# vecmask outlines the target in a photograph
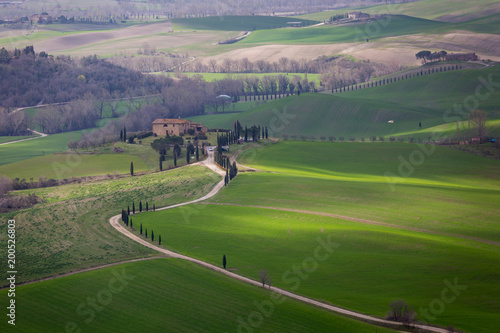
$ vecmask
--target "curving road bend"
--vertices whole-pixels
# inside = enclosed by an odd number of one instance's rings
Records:
[[[129,238],[145,246],[162,253],[168,257],[176,258],[186,260],[246,283],[259,287],[263,285],[259,282],[231,272],[209,263],[190,257],[162,248],[150,243],[146,240],[134,234],[120,221],[121,214],[112,217],[109,221],[111,225],[118,231]],[[368,322],[393,326],[398,323],[362,314],[342,308],[321,302],[317,300],[302,296],[277,287],[269,287],[269,291],[309,304],[328,310]],[[224,185],[224,180],[222,180],[206,195],[198,199],[191,201],[161,208],[156,210],[164,210],[200,202],[205,200],[217,194]],[[203,165],[207,167],[222,176],[226,176],[224,172],[214,164],[213,152],[209,152],[209,157],[204,161],[192,165]],[[413,326],[430,332],[445,333],[450,332],[445,329],[421,324],[417,324]]]

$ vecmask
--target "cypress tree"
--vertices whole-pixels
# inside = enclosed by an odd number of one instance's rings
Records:
[[[268,129],[266,125],[265,130],[265,138],[268,139]]]
[[[186,149],[186,158],[187,164],[190,164],[190,154],[191,156],[189,149]]]
[[[148,213],[149,210],[148,203],[146,200],[146,210]]]
[[[123,133],[123,141],[126,142],[127,138],[126,129],[124,126]]]
[[[130,173],[132,177],[134,174],[134,169],[133,162],[131,162],[130,169]]]
[[[120,141],[123,141],[123,130],[121,130],[120,133]]]
[[[130,222],[130,228],[133,228],[133,222],[131,217]]]
[[[199,152],[198,143],[196,146],[196,160],[199,161]]]
[[[161,235],[160,234],[158,239],[159,241],[159,245],[161,245]]]
[[[147,228],[145,228],[145,238],[149,237],[148,236],[147,232]]]
[[[154,241],[154,232],[152,229],[151,234],[151,240]]]
[[[159,168],[161,172],[163,170],[162,163],[162,158],[160,155],[159,162]]]
[[[226,268],[227,260],[226,261],[226,256],[224,253],[223,258],[223,260],[222,261],[224,269]]]
[[[133,201],[133,206],[132,211],[134,215],[135,213],[135,204]]]
[[[140,235],[142,235],[143,231],[142,222],[140,225]]]
[[[155,204],[153,204],[153,211],[155,211]]]
[[[139,206],[139,212],[142,212],[142,201],[140,201]]]
[[[123,223],[125,219],[125,215],[124,212],[126,212],[122,209],[121,215],[123,215],[121,217],[122,221]]]
[[[175,152],[174,154],[174,165],[176,168],[177,164],[177,158]]]
[[[127,210],[127,214],[130,215],[130,208],[128,205]]]
[[[248,130],[246,125],[245,128],[245,134],[244,141],[247,142],[248,140]]]

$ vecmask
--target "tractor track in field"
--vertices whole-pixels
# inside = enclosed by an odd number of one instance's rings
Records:
[[[253,208],[274,210],[307,214],[321,216],[331,217],[349,221],[373,225],[377,225],[392,228],[417,232],[449,237],[458,238],[475,241],[492,245],[500,246],[500,242],[493,241],[465,235],[456,234],[452,234],[413,227],[396,225],[394,224],[358,218],[342,215],[330,213],[304,210],[290,208],[276,207],[252,205],[246,205],[230,203],[216,203],[204,202],[205,205],[213,205],[232,206]]]
[[[207,262],[165,249],[151,243],[145,239],[133,234],[120,220],[121,215],[117,215],[110,218],[109,222],[113,228],[127,237],[147,247],[157,251],[168,257],[186,260],[220,273],[245,283],[259,287],[263,286],[260,282],[237,274]],[[399,330],[403,329],[403,324],[367,315],[349,310],[307,297],[302,296],[280,288],[269,286],[269,290],[282,295],[302,302],[311,305],[359,320],[373,324],[388,326],[394,329]],[[164,210],[201,202],[212,197],[220,191],[224,186],[224,180],[221,180],[208,194],[198,199],[157,209],[157,211]],[[209,168],[223,177],[225,176],[225,172],[214,164],[213,152],[210,151],[208,159],[192,165],[203,165]],[[413,327],[429,332],[448,333],[447,329],[421,324],[415,324]]]

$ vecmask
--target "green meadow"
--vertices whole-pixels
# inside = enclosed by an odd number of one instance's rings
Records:
[[[110,179],[97,182],[76,183],[68,185],[30,190],[18,191],[19,195],[37,194],[43,202],[34,207],[9,213],[0,214],[0,220],[15,219],[17,235],[21,240],[17,246],[17,270],[23,274],[18,275],[18,282],[25,282],[82,269],[130,259],[152,256],[155,252],[120,235],[108,222],[109,218],[128,208],[132,211],[134,202],[137,212],[141,200],[144,210],[147,201],[150,209],[187,201],[201,197],[210,191],[214,185],[220,181],[220,177],[205,167],[193,166],[148,175]],[[7,225],[3,222],[0,226],[0,242],[6,244],[7,234]]]
[[[210,82],[220,80],[227,78],[237,78],[256,77],[261,78],[265,76],[270,76],[287,75],[292,80],[295,76],[299,76],[302,81],[305,77],[305,73],[195,73],[187,72],[182,74],[184,74],[190,77],[197,75],[201,75],[205,81]],[[314,81],[318,86],[320,83],[320,78],[321,74],[307,74],[308,81]]]
[[[394,136],[419,139],[427,141],[430,133],[435,130],[445,136],[456,138],[456,120],[460,122],[468,118],[467,108],[475,107],[488,113],[488,127],[489,135],[496,136],[500,134],[498,105],[500,98],[498,87],[500,80],[500,67],[494,66],[487,68],[443,72],[411,78],[382,86],[334,94],[303,94],[278,100],[269,100],[257,107],[243,113],[228,115],[210,115],[191,117],[195,121],[202,122],[210,127],[231,128],[234,121],[238,120],[244,125],[255,125],[268,126],[271,134],[280,138],[283,134],[294,135],[315,135],[317,140],[321,136],[333,136],[338,140],[342,135],[347,141],[351,136],[359,140],[363,137],[368,140],[370,136]],[[480,95],[476,97],[477,88]]]
[[[250,202],[254,205],[301,209],[336,214],[407,227],[446,233],[471,236],[493,241],[500,241],[500,231],[497,217],[500,212],[496,204],[500,194],[500,161],[487,159],[445,147],[404,143],[318,143],[287,141],[256,149],[251,149],[240,156],[240,162],[266,172],[240,174],[230,187],[211,200],[213,202],[243,204]],[[413,165],[409,160],[419,162]]]
[[[326,26],[305,28],[282,29],[267,31],[256,31],[236,44],[314,44],[337,43],[347,43],[363,41],[367,38],[365,31],[376,31],[376,33],[369,33],[370,39],[376,39],[393,36],[409,35],[419,33],[436,33],[447,27],[447,23],[422,19],[408,16],[393,15],[381,19],[377,22],[365,23],[357,25],[339,26]]]
[[[385,328],[375,327],[288,299],[280,304],[273,304],[272,309],[268,305],[272,298],[268,290],[248,285],[189,262],[173,259],[156,259],[147,261],[123,264],[29,285],[19,286],[16,291],[16,298],[23,301],[17,304],[18,319],[16,323],[16,330],[20,332],[43,332],[68,331],[66,327],[95,332],[157,332],[161,331],[176,332],[240,331],[245,332],[245,328],[239,328],[242,321],[256,323],[254,311],[259,311],[254,303],[267,305],[270,310],[258,326],[259,331],[272,332],[375,332],[395,332]],[[97,299],[97,310],[92,310],[87,299]],[[7,330],[7,320],[0,322],[0,329]],[[7,299],[7,290],[1,290],[2,299]],[[44,301],[44,306],[40,307],[40,300]],[[125,280],[116,280],[117,275]]]
[[[500,263],[498,246],[376,226],[366,225],[334,218],[266,209],[226,206],[196,205],[191,207],[137,215],[133,220],[136,226],[140,223],[156,236],[161,235],[164,246],[173,250],[217,265],[221,265],[222,253],[227,256],[229,270],[257,280],[261,269],[267,269],[272,279],[272,284],[307,296],[357,311],[383,317],[388,309],[388,304],[395,299],[403,299],[417,309],[428,307],[430,302],[441,295],[441,291],[445,286],[444,281],[458,279],[460,285],[466,285],[471,292],[464,292],[433,324],[450,325],[476,332],[488,332],[499,324],[495,309],[499,307],[497,283],[498,275],[496,268]],[[334,245],[332,253],[325,258],[326,249],[321,254],[324,259],[310,262],[316,248],[323,242]],[[306,265],[300,273],[293,273],[294,266]],[[421,313],[420,321],[429,321]]]
[[[0,167],[0,174],[12,178],[24,178],[28,179],[32,178],[37,179],[41,176],[51,179],[60,179],[74,177],[92,176],[110,174],[125,174],[130,172],[130,162],[134,163],[134,171],[138,172],[147,170],[146,164],[139,157],[126,154],[96,154],[92,155],[72,154],[58,154],[43,156],[8,164]]]
[[[166,248],[219,265],[223,254],[227,255],[229,268],[237,273],[257,280],[260,269],[269,269],[274,285],[357,311],[383,317],[391,300],[403,299],[416,309],[420,319],[444,326],[452,325],[470,332],[488,332],[500,324],[494,313],[500,306],[496,284],[498,276],[500,230],[498,226],[498,200],[500,196],[499,163],[439,146],[408,176],[389,184],[384,174],[388,171],[397,173],[400,156],[408,159],[415,150],[432,151],[432,146],[391,143],[332,143],[282,142],[247,151],[241,157],[241,163],[265,171],[254,173],[242,173],[208,203],[153,213],[144,213],[133,217],[135,227],[140,223],[151,232],[162,236],[162,243]],[[299,279],[289,272],[312,254],[319,242],[318,238],[339,244],[334,252],[305,278]],[[425,310],[446,286],[444,281],[455,281],[468,288],[435,319],[426,318]],[[284,211],[278,208],[304,210],[311,213]],[[339,217],[327,216],[320,213],[335,214]],[[383,227],[376,222],[391,224]]]
[[[439,1],[427,0],[421,0],[416,2],[365,7],[350,7],[332,11],[326,11],[322,12],[296,16],[298,18],[322,21],[327,20],[333,15],[342,14],[353,11],[360,11],[372,14],[383,14],[387,13],[396,14],[407,15],[431,20],[443,18],[449,15],[454,15],[467,21],[467,17],[489,9],[495,6],[499,2],[496,0],[476,0],[473,2],[474,6],[471,6],[471,2],[466,0],[443,0]]]
[[[39,135],[34,135],[36,136],[0,136],[0,144],[19,140],[27,139],[36,137]]]
[[[12,163],[17,162],[36,157],[44,156],[50,154],[67,150],[67,143],[79,139],[86,132],[85,131],[76,131],[56,134],[41,138],[0,146],[0,153],[2,157],[0,161],[0,166],[6,165]]]
[[[186,29],[205,30],[234,31],[248,31],[288,27],[288,22],[300,22],[305,26],[311,25],[319,23],[318,21],[285,17],[267,16],[261,16],[258,15],[254,16],[215,16],[195,18],[176,18],[172,19],[173,26],[174,30],[188,30]]]

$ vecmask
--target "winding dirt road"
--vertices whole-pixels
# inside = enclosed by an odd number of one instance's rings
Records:
[[[209,263],[193,258],[162,248],[150,243],[145,239],[134,234],[120,221],[121,215],[116,215],[109,220],[110,224],[118,231],[129,238],[145,246],[162,253],[168,257],[176,258],[186,260],[246,283],[259,287],[263,286],[260,282],[241,276]],[[290,292],[281,288],[269,287],[270,291],[277,293],[290,298],[328,310],[355,318],[363,321],[395,327],[397,323],[359,313],[328,304]],[[165,207],[157,210],[164,210],[200,202],[212,197],[220,191],[224,185],[224,180],[222,180],[206,195],[201,198],[188,202]],[[220,175],[224,177],[225,173],[214,164],[213,152],[209,152],[209,157],[204,161],[196,164],[204,165]],[[441,328],[418,324],[414,327],[431,332],[444,333],[448,333],[448,330]]]

